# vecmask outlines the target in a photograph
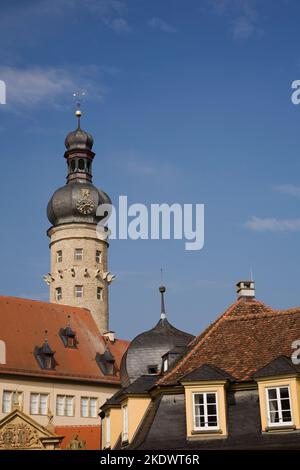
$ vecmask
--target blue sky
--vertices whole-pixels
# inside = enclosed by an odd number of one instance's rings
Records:
[[[300,175],[300,107],[291,103],[291,82],[300,78],[300,36],[299,23],[300,5],[297,0],[162,0],[63,0],[51,1],[1,1],[0,78],[7,83],[7,105],[0,105],[1,171],[0,202],[2,216],[0,294],[47,300],[48,292],[42,278],[49,269],[46,206],[53,191],[65,182],[64,137],[75,126],[72,93],[81,87],[87,91],[82,127],[93,134],[95,143],[94,183],[104,189],[116,201],[119,195],[127,195],[130,203],[205,203],[205,246],[200,252],[186,252],[182,241],[112,241],[110,248],[110,270],[118,276],[110,291],[111,326],[120,337],[130,338],[153,325],[159,317],[159,298],[160,268],[164,267],[164,277],[167,288],[166,306],[169,318],[176,326],[196,334],[235,300],[235,281],[248,277],[252,266],[258,297],[276,309],[299,305]]]

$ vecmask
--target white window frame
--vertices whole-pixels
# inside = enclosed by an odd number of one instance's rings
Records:
[[[100,264],[102,261],[102,254],[101,250],[96,250],[95,256],[95,260],[97,264]]]
[[[75,407],[74,405],[75,401],[75,397],[72,395],[67,395],[57,394],[56,397],[56,416],[73,417],[74,417],[75,413]],[[63,399],[63,414],[59,414],[58,411],[58,399],[59,397]],[[68,414],[67,411],[67,400],[70,399],[71,399],[72,403],[72,414]]]
[[[57,302],[61,301],[62,299],[62,289],[61,287],[57,287],[55,290],[55,297]]]
[[[193,430],[196,431],[200,431],[204,430],[208,431],[215,430],[220,430],[219,421],[218,399],[218,392],[216,391],[196,391],[192,393],[193,399]],[[207,397],[208,394],[214,394],[215,396],[216,415],[217,425],[213,426],[209,426],[208,424]],[[198,395],[203,395],[204,417],[205,421],[205,425],[203,426],[196,426],[196,417],[195,410],[196,412],[195,396]]]
[[[83,418],[94,418],[92,419],[98,418],[98,412],[97,414],[98,406],[98,399],[97,397],[81,396],[80,399],[80,416]],[[82,400],[87,400],[87,416],[84,416],[82,413]],[[96,414],[94,417],[91,413],[91,400],[95,400],[96,402]]]
[[[105,420],[105,447],[108,448],[110,447],[111,443],[111,427],[110,418],[110,414],[107,414]]]
[[[9,413],[13,410],[14,394],[17,393],[18,397],[18,402],[20,409],[22,409],[23,403],[23,392],[4,389],[2,393],[2,413]],[[4,396],[5,394],[9,394],[9,409],[7,412],[4,408]]]
[[[128,405],[126,404],[122,406],[122,441],[124,442],[128,441]]]
[[[84,286],[82,285],[75,285],[74,290],[74,294],[75,298],[83,298],[84,296]],[[79,291],[81,294],[82,295],[78,295]]]
[[[163,373],[167,372],[167,371],[169,367],[169,363],[168,358],[165,358],[163,361]]]
[[[75,248],[74,251],[74,261],[83,261],[83,248]]]
[[[266,406],[267,409],[268,427],[288,426],[293,425],[293,414],[290,387],[289,385],[280,385],[278,386],[270,386],[265,388]],[[289,400],[290,406],[289,410],[291,415],[291,420],[289,421],[283,421],[282,418],[282,412],[285,411],[289,411],[287,410],[282,410],[281,404],[280,391],[283,387],[288,389]],[[271,416],[271,412],[269,404],[269,398],[268,391],[274,389],[272,390],[276,390],[276,399],[278,408],[279,422],[277,423],[273,423],[270,418]]]
[[[49,395],[48,393],[32,392],[31,391],[30,396],[29,409],[30,415],[38,415],[47,416],[49,407]],[[37,395],[38,405],[38,411],[37,413],[33,413],[32,410],[32,397],[33,395]],[[47,408],[45,413],[42,413],[41,410],[41,396],[46,396],[47,398],[46,408]]]
[[[57,250],[56,255],[57,263],[61,263],[63,260],[63,254],[62,250]]]

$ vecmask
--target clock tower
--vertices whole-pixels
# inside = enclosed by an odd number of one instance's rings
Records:
[[[51,266],[50,271],[44,278],[50,289],[50,302],[86,308],[90,310],[99,329],[102,334],[109,330],[108,290],[110,284],[114,277],[108,270],[108,241],[97,237],[96,227],[101,218],[96,213],[98,206],[111,203],[109,196],[103,191],[92,184],[92,167],[95,154],[92,150],[93,144],[93,139],[91,135],[80,128],[81,112],[78,108],[76,115],[78,122],[77,129],[66,136],[65,143],[66,150],[64,155],[67,165],[67,180],[65,185],[55,191],[48,204],[47,213],[51,226],[47,233],[50,239]]]

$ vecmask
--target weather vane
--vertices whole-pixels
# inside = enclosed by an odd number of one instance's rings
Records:
[[[84,90],[79,90],[73,93],[73,98],[75,102],[76,108],[75,114],[78,119],[78,127],[80,127],[80,118],[82,114],[81,107],[81,106],[85,99],[86,95],[86,91]]]

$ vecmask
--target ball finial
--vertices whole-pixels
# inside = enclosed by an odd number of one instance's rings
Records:
[[[159,287],[159,292],[161,293],[165,293],[166,289],[166,287],[162,285]]]

